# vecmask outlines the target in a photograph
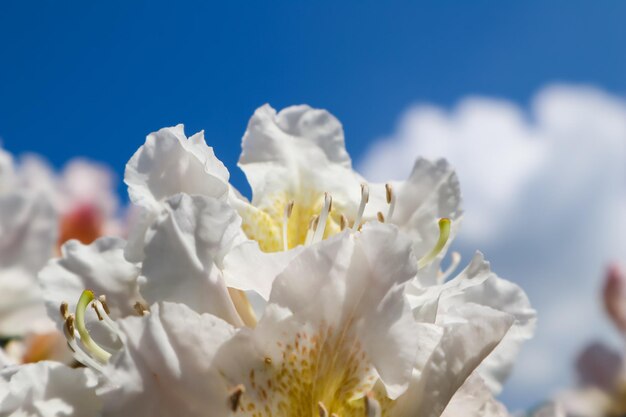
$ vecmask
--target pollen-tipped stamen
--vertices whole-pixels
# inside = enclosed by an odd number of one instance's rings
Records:
[[[65,320],[68,318],[69,314],[69,307],[67,302],[62,302],[60,306],[60,313],[61,317]]]
[[[439,227],[439,238],[432,250],[418,261],[418,268],[422,268],[426,266],[431,263],[444,248],[448,240],[450,233],[451,223],[448,218],[443,218],[438,221]]]
[[[377,212],[377,218],[379,222],[383,223],[385,222],[385,218],[382,212]]]
[[[365,184],[361,184],[361,199],[357,215],[354,222],[352,227],[353,231],[358,231],[364,213],[365,207],[369,200],[369,189],[368,185],[364,183]]]
[[[93,302],[92,305],[96,311],[100,320],[108,327],[110,331],[114,333],[119,337],[120,330],[118,325],[110,318],[109,314],[106,310],[105,305],[98,299]]]
[[[311,217],[307,231],[304,244],[305,246],[310,244],[313,238],[314,233],[318,225],[319,221],[319,215],[318,215]]]
[[[319,216],[319,220],[312,239],[312,244],[317,242],[322,241],[325,230],[328,217],[332,208],[332,196],[328,193],[324,193],[324,205],[321,212]]]
[[[340,230],[342,231],[346,229],[348,225],[348,218],[343,214],[341,214],[340,219]]]
[[[322,402],[318,402],[318,409],[319,417],[328,417],[328,412],[326,408]]]
[[[133,307],[137,313],[141,316],[143,316],[148,313],[149,313],[149,308],[141,302],[139,301],[137,301],[133,306]]]
[[[390,222],[394,212],[395,208],[396,201],[396,197],[391,184],[387,183],[385,186],[386,196],[386,200],[388,204],[389,205],[388,210],[386,217],[387,222]]]
[[[368,393],[364,398],[365,406],[365,417],[381,417],[382,411],[380,404],[374,397],[372,393]]]
[[[282,229],[283,250],[286,251],[289,249],[288,242],[288,222],[291,216],[293,209],[294,205],[294,201],[292,199],[285,207],[283,216]]]
[[[76,341],[81,339],[77,337],[75,323],[75,316],[72,314],[68,314],[68,316],[64,323],[63,330],[68,346],[73,353],[74,359],[82,364],[98,371],[102,373],[103,369],[101,364],[91,358],[80,346]]]
[[[245,391],[245,387],[241,384],[239,384],[230,391],[228,398],[228,403],[231,410],[231,411],[235,412],[239,406],[241,399],[242,396]]]

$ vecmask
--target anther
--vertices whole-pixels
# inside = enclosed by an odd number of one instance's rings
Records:
[[[282,229],[283,250],[286,251],[289,249],[288,244],[288,221],[291,216],[293,209],[294,205],[294,201],[292,199],[285,207],[283,216]]]
[[[270,357],[266,357],[265,356],[264,361],[266,365],[271,365],[272,363],[272,359]]]
[[[242,396],[245,391],[245,387],[241,384],[239,384],[230,391],[228,398],[228,403],[232,412],[236,411],[239,406],[241,399]]]
[[[99,321],[103,321],[103,317],[100,313],[100,312],[96,307],[95,303],[92,303],[91,306],[96,313]]]
[[[312,240],[312,243],[318,242],[322,240],[324,233],[328,216],[332,207],[332,196],[328,193],[324,193],[324,205],[321,212],[319,216],[318,224],[316,226]]]
[[[381,407],[378,401],[374,397],[374,395],[370,392],[364,397],[365,407],[365,417],[381,417],[382,413]]]
[[[134,305],[133,307],[137,313],[141,316],[143,316],[149,311],[148,307],[139,301],[137,301]]]
[[[385,218],[382,212],[377,212],[377,218],[379,222],[383,223],[385,222]]]
[[[62,302],[60,306],[60,313],[61,317],[65,320],[68,318],[69,312],[69,307],[67,302]]]
[[[328,417],[328,412],[326,408],[322,402],[318,402],[318,407],[319,417]]]
[[[66,319],[64,325],[65,323],[65,333],[66,339],[71,340],[75,339],[75,318],[73,314],[69,314]]]
[[[111,314],[106,301],[106,296],[103,294],[98,297],[98,302],[99,300],[102,305],[104,310],[109,316]]]
[[[310,244],[314,235],[314,233],[319,223],[319,215],[315,215],[317,216],[312,217],[310,221],[305,239],[305,243],[304,244],[305,246]]]
[[[345,230],[348,225],[348,218],[343,214],[341,214],[340,221],[340,229],[341,231]]]
[[[418,261],[418,268],[422,268],[431,263],[444,248],[448,240],[450,234],[451,222],[448,218],[443,218],[439,220],[439,238],[432,250]]]
[[[386,183],[388,184],[385,184],[386,196],[386,200],[389,206],[386,218],[388,222],[390,222],[394,212],[395,208],[396,199],[393,190],[392,186],[390,183]]]
[[[360,223],[362,219],[365,207],[369,200],[369,188],[367,184],[363,183],[361,186],[361,199],[358,211],[352,229],[355,231],[359,230]]]

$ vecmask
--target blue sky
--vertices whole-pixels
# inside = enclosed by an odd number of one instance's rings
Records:
[[[543,112],[530,110],[531,101],[542,87],[556,83],[591,84],[617,97],[626,97],[626,2],[618,1],[433,2],[310,2],[276,1],[271,3],[232,1],[227,3],[144,1],[44,1],[38,2],[5,0],[0,4],[0,136],[6,148],[13,153],[34,152],[43,155],[58,167],[78,154],[107,163],[122,177],[124,164],[152,130],[184,122],[188,134],[204,128],[208,141],[230,169],[236,187],[245,189],[243,177],[235,167],[245,126],[254,109],[267,101],[277,108],[302,102],[331,110],[345,125],[348,150],[361,165],[374,140],[393,136],[400,118],[414,103],[427,102],[450,110],[462,98],[475,95],[507,99],[520,109],[531,130],[546,127],[531,120]],[[522,277],[527,273],[514,260],[522,247],[526,254],[551,252],[560,245],[547,239],[504,234],[484,248],[505,276]],[[562,261],[578,257],[584,246],[578,251],[552,255],[555,273],[546,272],[543,264],[528,271],[529,280],[522,283],[546,312],[549,302],[548,291],[541,286],[553,275],[563,274]],[[533,392],[506,392],[505,401],[515,406],[526,406],[548,394],[549,386],[538,384]],[[581,291],[592,295],[605,258],[599,248],[594,262],[588,262]],[[460,161],[459,172],[468,172],[465,189],[480,196],[484,178]],[[573,177],[566,173],[544,192],[552,194]],[[604,105],[590,106],[595,112],[586,123],[591,127],[605,111]],[[535,212],[545,211],[544,200],[537,200],[538,191],[533,194]],[[409,168],[411,164],[390,159],[389,166]],[[554,204],[554,217],[561,218],[565,206]],[[560,169],[570,161],[564,157],[551,164]],[[551,344],[552,339],[542,337],[541,328],[536,343]],[[552,172],[545,168],[537,173],[542,181]],[[527,207],[520,205],[515,213],[520,220]],[[561,144],[556,142],[550,155],[560,154]],[[566,275],[582,270],[573,263]],[[584,214],[604,207],[589,205]],[[569,381],[560,375],[554,376],[561,385]],[[588,222],[589,229],[598,229],[596,220]],[[531,201],[520,191],[518,201]],[[477,237],[468,236],[473,251]],[[594,242],[581,232],[580,240]],[[594,326],[602,319],[596,310]],[[594,298],[588,298],[588,305],[598,304]],[[544,322],[563,316],[555,313]],[[126,195],[120,181],[119,194]],[[579,206],[575,199],[567,207]],[[547,324],[544,333],[553,332]],[[561,347],[553,346],[557,356]]]
[[[277,108],[301,102],[330,109],[344,123],[350,152],[358,159],[372,139],[390,132],[402,111],[411,103],[421,100],[448,106],[471,92],[504,97],[524,104],[538,88],[551,81],[590,82],[617,93],[626,93],[625,2],[536,1],[514,2],[374,2],[294,1],[258,2],[239,1],[223,2],[109,1],[105,2],[4,0],[0,7],[0,135],[6,147],[13,152],[33,151],[45,155],[57,166],[77,154],[108,162],[121,174],[124,163],[151,130],[182,122],[189,132],[204,129],[222,159],[232,168],[237,159],[240,139],[252,110],[267,101]],[[233,168],[234,181],[241,186],[243,177]]]

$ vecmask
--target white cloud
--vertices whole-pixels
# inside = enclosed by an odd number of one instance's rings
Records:
[[[464,196],[465,218],[457,245],[462,253],[469,254],[476,248],[484,251],[498,273],[523,285],[539,312],[539,325],[536,337],[522,353],[518,367],[505,391],[504,399],[514,406],[526,406],[545,397],[558,388],[571,383],[572,360],[585,343],[593,338],[611,338],[614,334],[603,314],[599,301],[598,291],[606,263],[612,259],[626,260],[626,101],[591,87],[551,86],[538,93],[527,112],[511,102],[479,97],[466,98],[451,111],[428,105],[418,105],[407,110],[393,136],[376,141],[360,164],[360,170],[371,180],[401,179],[407,176],[416,156],[445,157],[456,167]]]

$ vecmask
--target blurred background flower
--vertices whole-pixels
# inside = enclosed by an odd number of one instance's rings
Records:
[[[537,336],[525,348],[502,398],[513,409],[534,405],[573,380],[575,355],[593,338],[618,339],[604,315],[599,298],[604,268],[609,260],[625,260],[625,243],[626,49],[626,3],[616,1],[495,3],[483,1],[449,4],[437,2],[336,2],[254,4],[237,1],[219,4],[153,1],[91,3],[74,1],[36,3],[10,0],[0,3],[0,136],[10,153],[34,152],[45,156],[56,170],[78,155],[108,164],[121,179],[125,163],[150,131],[184,122],[189,133],[204,129],[207,142],[220,150],[217,156],[232,168],[239,154],[239,141],[252,111],[266,101],[278,108],[301,102],[328,109],[344,123],[349,151],[362,171],[371,178],[405,177],[417,155],[446,157],[457,167],[465,200],[465,219],[456,247],[467,261],[475,248],[482,248],[498,274],[524,286],[539,314]],[[84,187],[86,174],[81,173],[68,194],[80,197],[96,188]],[[231,178],[239,190],[246,187],[242,172],[233,170]],[[117,182],[118,194],[125,203],[125,185]],[[75,215],[89,223],[90,217],[79,209]],[[102,184],[96,171],[88,184]],[[104,205],[110,210],[117,195]]]

